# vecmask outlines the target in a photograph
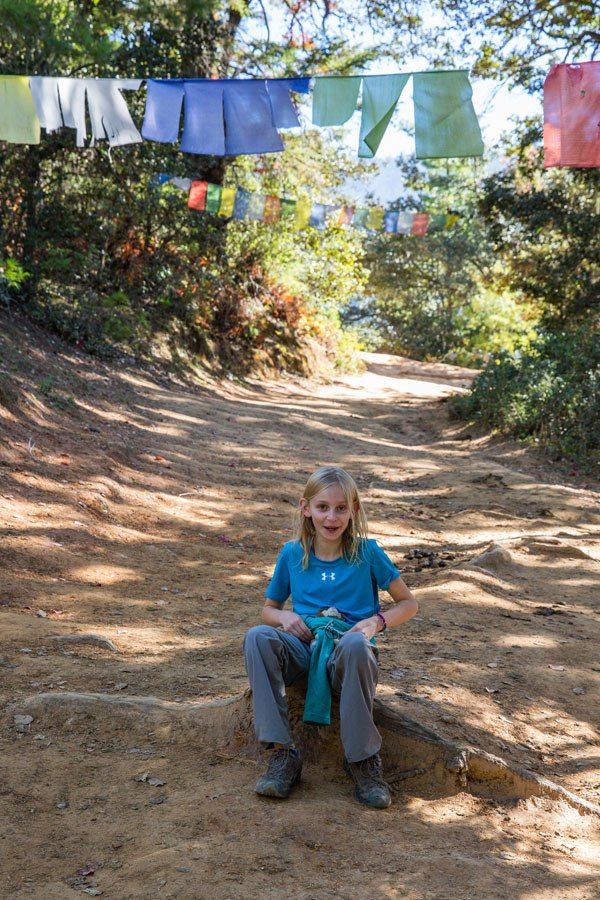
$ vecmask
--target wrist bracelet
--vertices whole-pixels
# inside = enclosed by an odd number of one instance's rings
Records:
[[[386,620],[384,616],[381,612],[376,612],[375,614],[380,620],[383,624],[383,628],[381,630],[382,632],[386,630],[387,628],[387,624]]]

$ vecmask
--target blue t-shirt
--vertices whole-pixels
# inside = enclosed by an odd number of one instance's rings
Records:
[[[334,606],[352,624],[374,615],[379,609],[378,589],[387,589],[390,583],[401,574],[381,547],[372,539],[365,539],[362,544],[361,559],[356,563],[349,563],[343,556],[331,561],[319,560],[311,549],[309,564],[306,569],[302,569],[303,550],[299,541],[288,541],[280,551],[271,580],[265,592],[265,598],[283,604],[291,594],[293,611],[300,615],[316,615],[324,608]]]

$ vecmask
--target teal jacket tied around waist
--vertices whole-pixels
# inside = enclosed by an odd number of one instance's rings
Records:
[[[331,721],[331,689],[327,669],[328,661],[338,640],[351,628],[352,624],[337,618],[325,616],[314,616],[304,615],[303,620],[316,637],[312,645],[307,688],[303,717],[303,723],[318,725],[329,725]],[[374,645],[374,639],[370,641]]]

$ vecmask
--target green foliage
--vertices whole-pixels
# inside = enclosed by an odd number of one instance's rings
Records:
[[[540,133],[526,124],[514,146],[507,148],[508,162],[504,169],[484,181],[479,207],[486,220],[494,250],[504,261],[496,273],[495,283],[499,289],[508,289],[528,297],[540,306],[546,327],[560,329],[590,318],[598,320],[598,283],[600,279],[600,207],[598,203],[600,175],[595,169],[543,169],[542,149],[534,142]]]
[[[575,331],[543,334],[524,352],[502,352],[492,359],[475,380],[470,394],[453,400],[454,411],[460,416],[473,417],[488,426],[528,439],[545,448],[555,457],[576,460],[591,468],[600,465],[600,336],[583,327]]]
[[[432,229],[426,237],[381,235],[370,242],[366,263],[371,272],[366,299],[350,308],[345,321],[358,323],[370,346],[422,359],[441,359],[466,365],[478,365],[494,351],[522,345],[531,326],[532,310],[516,291],[502,293],[493,289],[493,276],[496,260],[483,217],[477,210],[478,172],[470,164],[453,164],[451,171],[439,163],[420,167],[404,163],[402,169],[407,185],[417,192],[424,207],[442,213],[453,211],[460,217],[450,230]],[[414,200],[405,200],[402,205],[414,208]]]
[[[538,444],[554,456],[577,460],[591,466],[599,462],[600,422],[600,310],[598,304],[598,280],[600,273],[599,211],[597,202],[599,178],[596,170],[543,169],[539,129],[525,121],[513,144],[505,147],[506,165],[501,171],[484,180],[478,205],[497,261],[490,271],[490,283],[497,296],[523,298],[537,314],[540,329],[531,344],[507,341],[474,382],[472,394],[454,404],[458,413],[474,415],[486,424]]]
[[[40,391],[43,395],[48,396],[50,395],[54,386],[55,380],[53,376],[46,376],[40,381],[39,388]]]
[[[0,255],[0,301],[7,306],[18,297],[22,289],[30,275],[18,261],[10,257],[3,259]]]
[[[513,82],[532,92],[541,89],[544,77],[553,62],[594,58],[600,41],[597,7],[593,0],[559,3],[549,0],[438,0],[426,5],[418,0],[366,0],[365,4],[357,4],[377,33],[383,35],[391,28],[401,28],[404,40],[395,47],[387,48],[389,54],[406,59],[407,53],[416,53],[438,67],[468,66],[475,75]]]
[[[155,338],[168,345],[176,357],[181,349],[214,357],[226,364],[248,369],[258,360],[294,367],[303,340],[316,336],[334,357],[340,331],[337,312],[363,280],[360,240],[337,229],[297,233],[286,224],[234,223],[188,211],[183,193],[169,186],[161,191],[148,186],[157,171],[216,182],[243,183],[251,189],[296,196],[307,183],[325,202],[355,164],[326,145],[319,134],[289,140],[290,151],[274,159],[240,158],[234,162],[206,157],[186,157],[170,145],[144,143],[107,152],[106,145],[84,150],[74,148],[72,131],[64,130],[31,147],[11,146],[4,149],[0,175],[0,246],[30,277],[16,287],[0,276],[1,296],[17,295],[36,320],[85,348],[104,355],[125,344],[139,353],[151,353]],[[0,0],[0,71],[110,76],[151,74],[156,76],[258,74],[268,65],[272,74],[298,74],[304,62],[325,52],[325,43],[291,40],[261,48],[237,40],[245,17],[262,13],[258,3],[182,0],[167,4],[153,0],[88,0],[80,4],[67,0]],[[346,42],[339,40],[328,62],[346,69],[357,62]],[[127,99],[137,122],[142,116],[143,93],[129,92]],[[297,21],[307,23],[318,4],[298,10]]]

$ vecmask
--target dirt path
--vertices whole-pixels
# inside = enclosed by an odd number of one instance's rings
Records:
[[[79,691],[183,700],[232,696],[246,686],[240,649],[244,629],[256,621],[278,546],[289,537],[293,507],[306,477],[318,465],[336,461],[355,475],[366,503],[372,531],[400,567],[421,603],[420,617],[382,642],[380,696],[449,739],[475,745],[545,775],[598,803],[598,627],[593,601],[599,596],[598,486],[556,470],[510,442],[493,443],[448,420],[444,399],[470,379],[469,371],[368,354],[366,372],[324,386],[292,379],[256,384],[210,381],[186,387],[124,367],[112,369],[0,317],[0,692],[3,706],[11,704],[1,730],[0,897],[67,897],[73,890],[102,891],[106,897],[208,897],[592,898],[598,883],[597,820],[545,799],[508,804],[467,794],[412,793],[407,780],[390,810],[380,815],[357,806],[337,760],[310,769],[294,800],[282,806],[260,802],[251,792],[259,764],[191,744],[184,730],[163,733],[92,716],[86,724],[54,721],[50,712],[16,728],[12,717],[26,697],[42,692]],[[67,642],[58,638],[92,633],[115,644]],[[165,785],[133,780],[147,771]],[[476,561],[494,542],[498,548]]]

